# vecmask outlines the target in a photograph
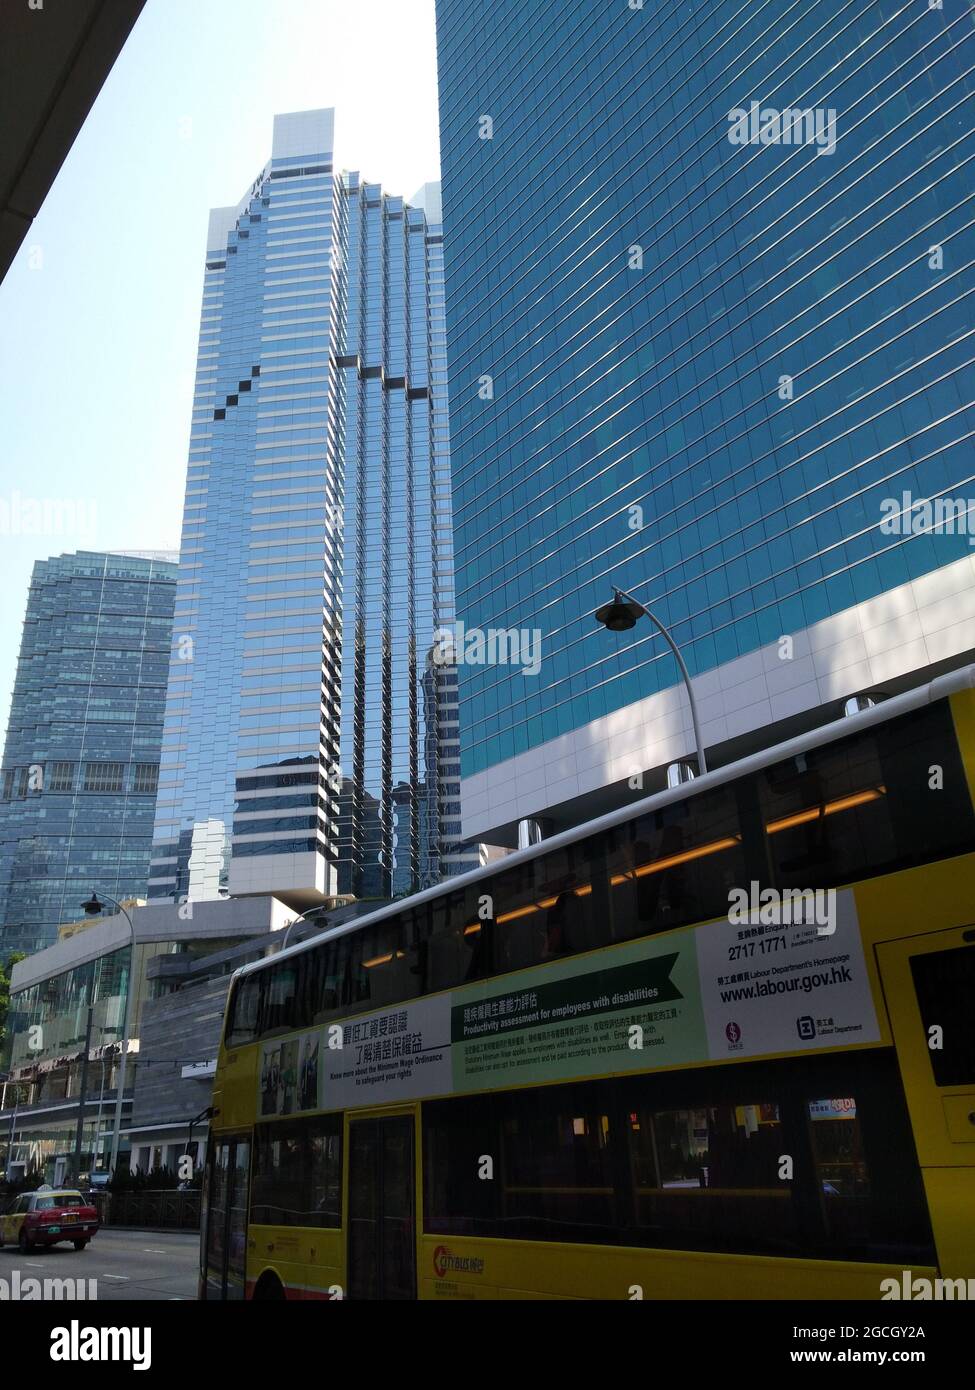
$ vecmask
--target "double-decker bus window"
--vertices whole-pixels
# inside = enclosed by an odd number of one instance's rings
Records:
[[[226,1046],[230,1048],[243,1046],[256,1040],[259,1030],[259,1011],[263,974],[253,973],[244,976],[235,985],[231,1002],[227,1030]]]
[[[934,1080],[937,1086],[975,1085],[975,1021],[972,1016],[975,997],[975,944],[911,957],[910,964]]]
[[[736,1102],[658,1110],[646,1102],[634,1104],[625,1115],[632,1159],[636,1229],[651,1243],[720,1249],[794,1249],[797,1244],[797,1223],[792,1184],[779,1178],[779,1163],[784,1147],[779,1106],[775,1101],[744,1097]]]
[[[496,1236],[498,1173],[489,1178],[483,1176],[485,1157],[491,1158],[497,1167],[498,1143],[492,1096],[475,1096],[431,1102],[424,1106],[424,1215],[426,1231],[463,1235]]]
[[[359,1002],[368,1000],[370,1007],[383,1007],[413,997],[421,990],[422,984],[417,975],[419,953],[416,946],[407,940],[401,915],[377,923],[356,938],[359,948],[358,970],[360,985]]]
[[[886,806],[897,851],[897,866],[928,861],[975,849],[975,820],[969,788],[948,702],[943,700],[919,712],[914,718],[900,718],[880,726],[875,735],[887,790]],[[880,872],[885,866],[879,863],[873,872]]]
[[[605,922],[600,930],[595,923],[590,859],[583,842],[555,850],[523,866],[519,907],[510,906],[507,894],[501,893],[498,899],[496,945],[498,970],[514,970],[590,950],[606,941]]]
[[[910,1122],[895,1057],[888,1051],[849,1055],[816,1064],[812,1059],[790,1079],[809,1145],[813,1174],[811,1197],[818,1214],[813,1253],[826,1258],[933,1263],[932,1235]]]
[[[608,833],[607,871],[609,876],[613,939],[626,940],[714,916],[727,910],[729,889],[743,882],[744,860],[735,799],[729,788],[720,788],[640,816]]]
[[[931,1234],[907,1115],[895,1062],[889,1054],[861,1054],[856,1057],[798,1059],[749,1067],[747,1080],[736,1067],[558,1085],[424,1104],[425,1226],[431,1232],[531,1239],[869,1261],[932,1261]],[[484,1155],[495,1157],[494,1179],[479,1180],[479,1166]],[[840,1077],[852,1085],[830,1087]]]
[[[487,977],[491,968],[492,902],[481,903],[477,886],[446,893],[429,904],[430,924],[426,956],[425,980],[427,992],[434,993]]]
[[[870,1184],[855,1096],[819,1098],[807,1101],[806,1108],[817,1190],[826,1227],[827,1239],[831,1245],[863,1244],[869,1237]]]
[[[250,1219],[252,1224],[301,1225],[305,1202],[303,1197],[305,1161],[300,1126],[293,1124],[260,1127],[255,1133],[255,1150],[252,1182]]]
[[[544,911],[538,904],[536,890],[537,860],[531,860],[500,872],[488,889],[493,899],[495,914],[495,967],[499,974],[537,964],[540,947],[537,937],[543,930],[542,915]]]
[[[295,995],[292,1028],[308,1028],[317,1021],[322,991],[322,974],[325,958],[322,950],[310,949],[303,952],[296,957],[298,972]]]
[[[346,1012],[358,997],[353,978],[352,961],[354,936],[344,935],[331,942],[313,948],[311,953],[317,957],[317,964],[315,980],[317,991],[313,1021],[317,1023],[328,1021]]]
[[[303,1120],[261,1125],[256,1129],[250,1219],[253,1224],[311,1227],[339,1227],[341,1211],[341,1151],[342,1117],[340,1113]]]
[[[260,1029],[263,1036],[294,1028],[295,1001],[298,979],[298,957],[288,957],[270,967],[264,976],[265,984],[261,1004],[261,1014]]]
[[[779,887],[806,887],[838,882],[854,873],[863,863],[890,863],[896,855],[886,802],[887,790],[874,740],[867,734],[805,753],[768,769],[759,776],[759,796],[775,882]]]
[[[341,1162],[342,1128],[341,1116],[331,1115],[307,1121],[309,1202],[315,1225],[338,1228],[341,1223]]]
[[[616,1241],[618,1220],[611,1147],[615,1135],[608,1103],[612,1092],[608,1086],[569,1085],[512,1093],[504,1098],[501,1129],[499,1233],[508,1237],[572,1240],[584,1243]]]
[[[756,776],[775,885],[779,887],[822,887],[908,866],[975,847],[975,821],[947,705],[943,703],[777,763]],[[936,794],[928,784],[935,766],[941,770]]]

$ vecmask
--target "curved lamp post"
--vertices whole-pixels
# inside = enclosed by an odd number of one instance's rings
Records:
[[[614,592],[614,600],[598,609],[595,618],[610,631],[620,632],[632,629],[640,617],[647,616],[660,632],[669,646],[678,664],[687,693],[696,745],[700,775],[706,774],[707,766],[698,717],[697,708],[690,675],[679,649],[667,628],[652,612],[624,591],[617,588]]]
[[[287,949],[291,932],[294,927],[303,921],[309,918],[311,914],[322,910],[320,905],[307,910],[289,922],[285,930],[283,942],[280,948],[282,952]]]
[[[118,901],[106,894],[105,899],[117,909],[125,919],[129,927],[131,944],[129,975],[123,1026],[124,1030],[117,1083],[117,1093],[111,1156],[109,1166],[110,1180],[114,1180],[120,1142],[120,1131],[129,1037],[135,988],[135,936],[134,925],[129,914]],[[87,916],[100,916],[105,904],[99,899],[94,889],[91,898],[81,905]]]

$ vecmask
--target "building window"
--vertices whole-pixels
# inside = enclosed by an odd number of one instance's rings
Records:
[[[124,763],[106,762],[90,762],[85,764],[84,790],[92,792],[119,792],[123,790]]]
[[[69,792],[73,790],[74,784],[74,764],[70,762],[59,761],[52,764],[48,779],[48,790],[54,792]]]
[[[134,793],[147,793],[156,794],[158,781],[158,764],[137,764],[134,771],[133,788]]]

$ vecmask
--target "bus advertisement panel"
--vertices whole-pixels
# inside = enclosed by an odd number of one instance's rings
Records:
[[[852,892],[836,893],[828,932],[809,920],[783,921],[784,913],[749,914],[739,922],[725,920],[522,971],[504,980],[483,982],[263,1044],[259,1072],[258,1113],[265,1116],[354,1107],[609,1074],[879,1041],[880,1035]]]

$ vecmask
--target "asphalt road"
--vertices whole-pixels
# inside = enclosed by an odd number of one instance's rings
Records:
[[[197,1295],[199,1236],[194,1232],[155,1233],[104,1228],[98,1232],[84,1251],[76,1252],[68,1243],[34,1251],[24,1258],[16,1247],[7,1246],[0,1250],[0,1278],[9,1284],[15,1270],[19,1270],[21,1282],[28,1278],[76,1279],[97,1280],[97,1301],[195,1300]]]

